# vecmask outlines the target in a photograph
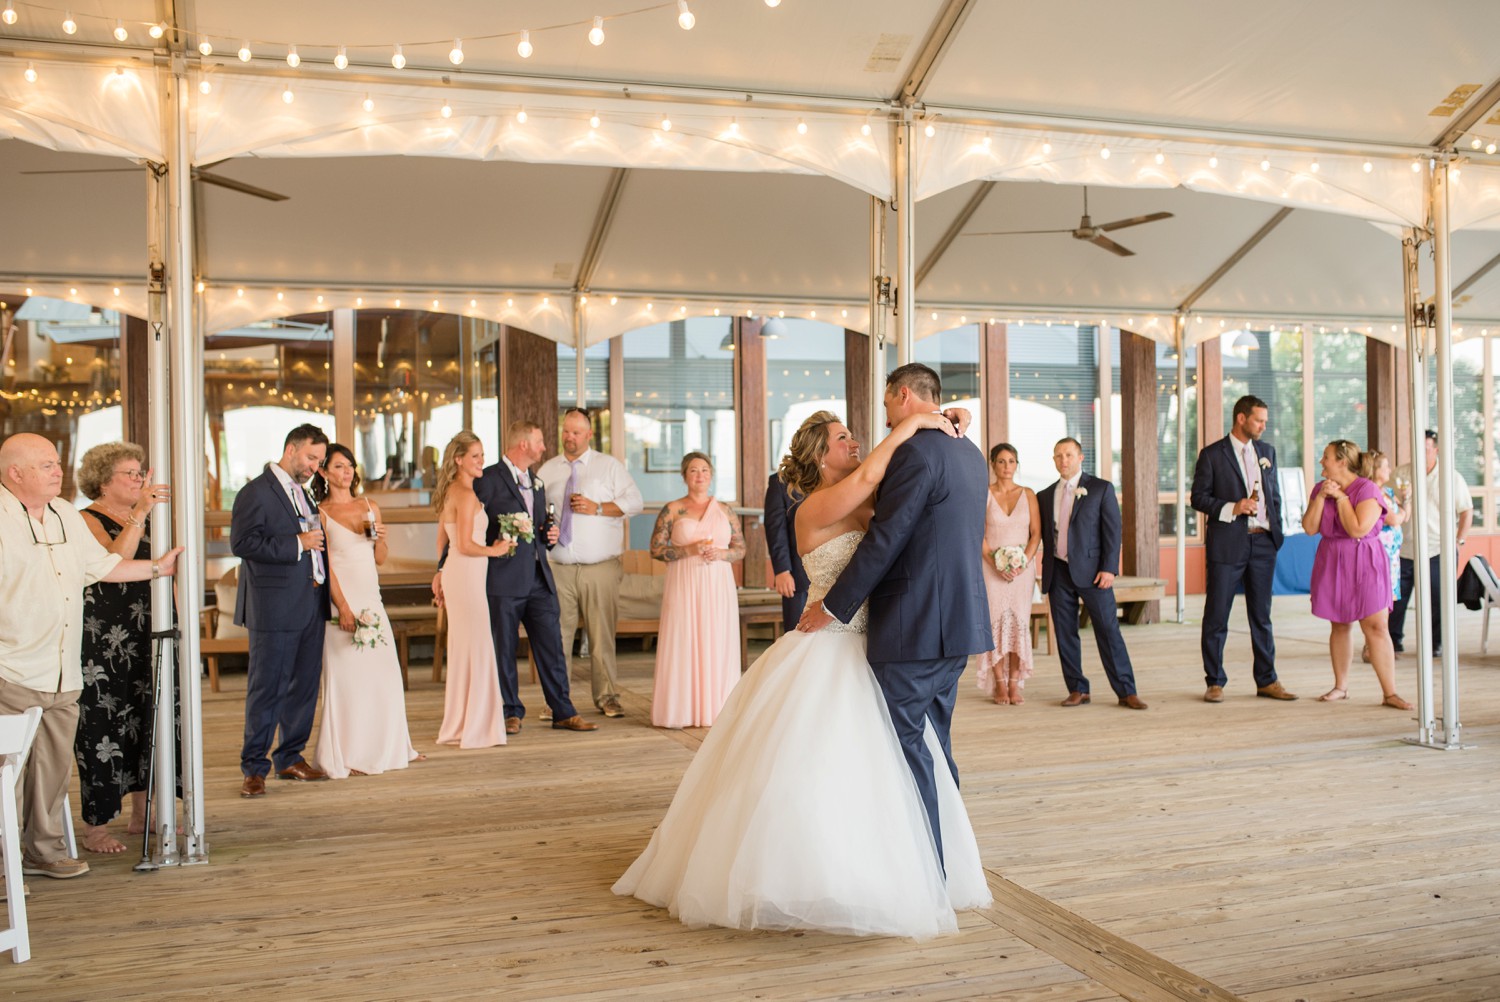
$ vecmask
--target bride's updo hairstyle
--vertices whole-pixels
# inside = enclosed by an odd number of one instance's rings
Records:
[[[821,484],[821,466],[828,449],[828,426],[840,421],[839,415],[823,409],[814,413],[805,420],[792,437],[787,454],[782,460],[778,469],[778,477],[795,496],[807,496]]]

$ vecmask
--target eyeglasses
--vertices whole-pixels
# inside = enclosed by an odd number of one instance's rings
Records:
[[[62,540],[54,542],[44,538],[38,539],[32,524],[32,520],[28,514],[25,519],[33,538],[34,545],[51,547],[62,545],[66,545],[67,541],[65,523],[49,501],[46,506],[47,511],[57,517],[62,533]],[[45,517],[42,522],[45,537],[47,532]]]
[[[133,471],[123,470],[117,470],[113,474],[138,483],[144,483],[146,479],[145,474],[141,471],[137,470]]]

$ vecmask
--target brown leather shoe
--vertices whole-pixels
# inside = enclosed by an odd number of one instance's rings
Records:
[[[611,718],[620,718],[624,716],[624,711],[618,699],[612,697],[604,700],[600,709],[604,716]]]
[[[1203,698],[1205,702],[1214,703],[1219,703],[1223,701],[1224,695],[1223,686],[1211,685],[1207,689]]]
[[[1267,698],[1282,700],[1296,700],[1298,696],[1285,690],[1279,681],[1267,686],[1257,688],[1257,696]]]
[[[574,716],[560,720],[554,720],[551,725],[553,729],[560,729],[574,731],[593,731],[599,729],[597,724],[585,722],[581,717],[575,714]]]
[[[324,780],[328,778],[326,773],[312,766],[304,760],[300,760],[291,766],[277,772],[277,778],[283,780],[302,781],[306,782]]]
[[[265,778],[260,776],[246,775],[243,781],[240,793],[241,798],[251,798],[266,795]]]
[[[522,728],[522,721],[520,717],[505,717],[505,733],[508,735],[514,735],[519,733]]]
[[[1059,705],[1065,707],[1073,707],[1090,703],[1092,698],[1089,693],[1074,692],[1070,692],[1067,698],[1062,701]]]
[[[1141,699],[1138,695],[1133,694],[1119,699],[1119,705],[1128,708],[1135,710],[1144,710],[1148,708],[1148,704]]]

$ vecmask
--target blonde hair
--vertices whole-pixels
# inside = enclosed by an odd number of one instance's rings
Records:
[[[790,491],[802,496],[809,494],[821,484],[821,464],[828,451],[828,426],[841,420],[837,414],[827,410],[821,410],[810,415],[793,435],[786,455],[779,465],[777,475]]]
[[[1373,482],[1380,466],[1387,458],[1386,454],[1378,450],[1374,450],[1364,453],[1360,475]]]
[[[458,459],[467,453],[472,446],[481,440],[470,430],[462,430],[453,437],[445,448],[432,496],[432,503],[437,515],[441,518],[448,493],[458,475]]]
[[[1338,439],[1329,443],[1329,448],[1331,448],[1336,458],[1343,462],[1350,472],[1358,476],[1362,475],[1364,456],[1357,445],[1350,440]]]
[[[506,440],[507,449],[514,446],[530,436],[533,432],[541,430],[541,426],[536,422],[525,419],[513,421],[507,428]]]
[[[114,474],[116,465],[123,460],[134,460],[141,464],[145,463],[145,451],[138,445],[126,441],[98,445],[88,450],[81,459],[77,477],[78,489],[90,500],[97,500],[102,492],[102,487]]]

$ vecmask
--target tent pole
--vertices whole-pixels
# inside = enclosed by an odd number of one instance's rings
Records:
[[[1433,172],[1431,192],[1433,229],[1438,423],[1439,434],[1438,453],[1439,500],[1441,535],[1439,550],[1440,578],[1439,594],[1434,596],[1442,612],[1441,630],[1443,689],[1443,746],[1450,749],[1461,748],[1455,625],[1457,605],[1457,556],[1456,525],[1452,516],[1458,501],[1453,492],[1455,470],[1452,353],[1452,313],[1450,259],[1449,180],[1450,161],[1441,159]]]
[[[885,248],[887,228],[887,205],[880,198],[870,196],[870,291],[867,347],[868,355],[868,427],[863,430],[868,448],[873,448],[883,436],[882,406],[886,369],[884,352],[887,338],[891,294],[889,277],[885,273]]]
[[[1413,593],[1409,600],[1407,636],[1417,664],[1417,709],[1419,728],[1414,743],[1437,748],[1433,701],[1432,668],[1428,639],[1431,603],[1429,576],[1425,571],[1430,556],[1425,532],[1417,529],[1426,522],[1427,496],[1425,488],[1425,432],[1428,418],[1426,377],[1427,317],[1419,297],[1417,252],[1423,237],[1418,229],[1409,229],[1402,243],[1409,387],[1412,468],[1411,501],[1412,516],[1405,529],[1410,535],[1415,572]]]
[[[916,309],[914,219],[914,124],[910,106],[903,108],[899,119],[895,124],[895,188],[897,228],[896,335],[898,364],[903,365],[913,361]]]
[[[1176,381],[1177,412],[1176,491],[1175,519],[1176,525],[1175,559],[1176,565],[1176,619],[1179,624],[1185,623],[1185,569],[1187,509],[1187,489],[1186,475],[1187,447],[1185,439],[1187,428],[1185,405],[1186,364],[1185,360],[1186,338],[1185,315],[1180,311],[1174,315],[1175,341],[1177,354]]]
[[[575,292],[572,298],[572,320],[574,343],[576,354],[576,406],[581,409],[587,409],[587,395],[585,365],[586,335],[586,326],[585,307],[580,294]]]
[[[204,547],[203,514],[206,501],[203,401],[204,378],[202,348],[195,310],[194,240],[189,99],[190,85],[182,52],[174,52],[167,119],[170,132],[167,179],[169,184],[168,283],[171,317],[172,484],[180,503],[173,507],[174,537],[187,549],[176,567],[180,633],[178,666],[181,709],[182,776],[184,841],[180,848],[182,863],[207,863],[204,821],[200,645],[198,627],[204,592]]]

